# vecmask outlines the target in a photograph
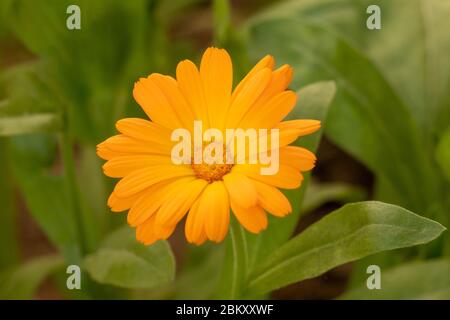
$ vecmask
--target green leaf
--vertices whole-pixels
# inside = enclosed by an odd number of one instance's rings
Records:
[[[322,205],[328,202],[336,202],[347,203],[361,201],[367,198],[366,192],[361,188],[349,184],[336,182],[337,183],[321,183],[313,181],[310,182],[305,194],[302,204],[302,212],[307,212],[318,208]]]
[[[39,132],[52,132],[60,130],[62,125],[62,120],[59,111],[58,103],[56,98],[50,94],[50,90],[42,74],[45,69],[44,63],[32,62],[17,65],[6,70],[1,76],[0,83],[5,89],[5,93],[6,99],[0,101],[0,136],[8,136]]]
[[[169,245],[166,241],[159,241],[150,246],[145,246],[137,242],[133,231],[130,227],[126,226],[114,232],[106,239],[99,250],[85,257],[83,263],[83,267],[96,282],[113,285],[124,288],[143,289],[154,288],[168,283],[173,281],[175,272],[175,261]]]
[[[443,299],[447,300],[450,299],[450,259],[441,259],[408,263],[386,270],[381,269],[381,289],[377,290],[369,290],[365,283],[339,297],[341,299],[358,299],[371,300],[375,299],[396,300],[405,299],[409,300],[416,299],[429,299],[434,300]]]
[[[49,113],[45,114],[34,114],[6,117],[4,115],[0,115],[0,136],[8,136],[15,135],[38,132],[44,132],[53,131],[54,129],[59,127],[60,122],[60,118],[54,114]]]
[[[446,228],[434,221],[422,217],[398,206],[372,201],[346,205],[323,218],[319,221],[278,249],[251,274],[248,288],[249,292],[267,292],[300,281],[318,276],[335,267],[364,257],[382,251],[413,246],[426,243],[438,237]]]
[[[19,186],[22,194],[26,202],[26,206],[35,220],[43,230],[50,240],[62,253],[69,263],[78,263],[80,256],[80,240],[77,233],[77,223],[74,219],[69,208],[68,200],[63,177],[55,172],[51,173],[51,168],[55,161],[56,149],[56,140],[54,136],[46,134],[18,136],[11,138],[10,148],[12,160],[11,163],[13,175]]]
[[[426,140],[415,115],[416,106],[411,106],[411,101],[423,101],[423,97],[407,96],[406,91],[410,93],[421,92],[416,87],[416,73],[402,74],[402,81],[393,81],[392,72],[387,72],[393,64],[402,65],[403,70],[412,70],[416,68],[416,50],[404,50],[401,32],[394,35],[392,29],[387,27],[385,23],[411,21],[408,10],[412,7],[417,10],[418,0],[407,4],[402,0],[382,1],[383,8],[389,8],[392,3],[397,14],[385,15],[381,32],[370,32],[361,27],[367,18],[364,7],[366,1],[361,2],[332,0],[301,1],[289,1],[273,9],[273,16],[269,11],[261,17],[255,19],[249,26],[250,47],[256,55],[269,52],[301,71],[295,79],[295,83],[308,83],[322,79],[335,79],[338,85],[338,94],[330,113],[326,134],[335,143],[369,167],[392,191],[395,203],[427,215],[430,205],[441,200],[439,196],[438,176],[435,171]],[[382,55],[383,47],[392,52],[389,63],[383,63],[388,56],[385,51]],[[410,27],[402,22],[403,30],[408,31]],[[440,50],[440,58],[449,51]],[[416,41],[410,40],[407,46],[415,45]],[[421,185],[425,187],[419,190],[416,185]],[[389,38],[380,38],[381,33]],[[441,25],[440,30],[449,29]],[[402,90],[409,86],[413,89]]]
[[[445,132],[441,138],[436,149],[435,156],[436,160],[440,166],[442,171],[449,181],[450,181],[450,128],[445,131]]]
[[[220,46],[221,44],[225,43],[227,34],[229,30],[230,26],[230,8],[228,0],[214,0],[212,10],[213,8],[214,22],[214,33],[215,43]]]
[[[258,263],[268,256],[278,247],[289,239],[292,235],[297,224],[300,213],[303,195],[308,185],[308,174],[299,189],[284,191],[288,198],[292,206],[292,212],[289,216],[282,218],[269,217],[269,227],[264,231],[257,235],[246,234],[250,254],[249,261],[250,268]],[[289,116],[289,119],[314,119],[322,121],[322,127],[320,131],[309,136],[300,138],[297,144],[314,152],[318,147],[323,130],[326,125],[326,121],[328,110],[335,93],[336,88],[334,82],[320,82],[304,87],[298,91],[298,103],[296,107]]]
[[[67,111],[71,133],[75,133],[76,139],[93,143],[97,143],[112,133],[116,118],[124,117],[128,107],[139,110],[131,96],[133,82],[141,76],[147,75],[150,71],[164,71],[160,68],[168,58],[162,47],[164,39],[163,31],[154,14],[156,1],[139,0],[131,1],[109,0],[87,1],[89,0],[46,2],[36,6],[28,1],[14,0],[13,4],[4,6],[5,16],[12,32],[22,45],[37,55],[38,59],[47,65],[43,73],[51,87],[51,92],[44,94],[48,98],[57,97],[60,107]],[[67,30],[66,20],[69,16],[65,11],[70,4],[79,4],[81,11],[81,30]]]
[[[249,265],[249,246],[246,232],[237,220],[233,216],[230,222],[230,228],[226,243],[225,259],[222,268],[221,280],[215,298],[220,299],[241,299],[246,283]]]
[[[0,274],[0,299],[32,299],[35,292],[44,279],[63,266],[64,260],[59,256],[51,255],[37,258],[26,263],[18,267],[11,268],[10,270],[5,271]]]

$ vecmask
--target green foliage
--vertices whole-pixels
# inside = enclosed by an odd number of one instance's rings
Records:
[[[441,225],[431,220],[422,217],[400,207],[379,202],[372,201],[349,204],[331,213],[279,248],[251,273],[248,286],[249,292],[265,293],[298,281],[317,276],[339,265],[382,251],[395,249],[427,243],[440,235],[446,229]]]
[[[340,297],[340,299],[405,299],[409,300],[418,299],[430,299],[434,300],[443,299],[447,300],[450,299],[450,276],[448,270],[450,270],[450,260],[447,258],[425,261],[418,261],[404,264],[382,272],[381,290],[369,290],[365,284],[351,290]]]
[[[8,266],[14,265],[18,260],[17,228],[15,222],[16,215],[15,212],[16,206],[11,181],[11,177],[9,173],[9,160],[6,154],[7,146],[5,139],[0,138],[0,175],[3,179],[0,179],[0,202],[2,206],[0,217],[0,270]]]
[[[436,160],[440,166],[442,170],[442,171],[447,178],[450,183],[450,129],[446,130],[438,144],[436,150]]]
[[[309,212],[320,207],[327,202],[339,202],[344,203],[355,202],[364,200],[367,196],[364,190],[349,184],[343,183],[321,183],[313,181],[310,181],[301,205],[302,212]]]
[[[450,97],[448,89],[450,82],[450,39],[447,32],[450,7],[447,1],[395,0],[360,1],[344,0],[307,0],[303,1],[286,1],[272,7],[251,19],[247,26],[250,49],[255,56],[269,52],[302,71],[295,76],[295,85],[302,85],[325,79],[335,80],[339,89],[330,112],[326,129],[327,137],[370,169],[375,175],[375,198],[404,207],[448,226],[450,219],[450,204],[448,200],[449,184],[441,170],[446,171],[445,138],[441,135],[448,128],[450,116]],[[362,275],[369,261],[385,268],[405,261],[415,254],[423,258],[441,256],[448,253],[450,238],[446,236],[421,249],[383,254],[369,260],[361,260],[354,269],[354,275]],[[367,19],[366,9],[369,4],[379,5],[382,11],[382,29],[371,31],[364,27]],[[363,281],[361,277],[352,281]]]
[[[175,262],[169,245],[164,241],[160,241],[150,246],[144,246],[136,241],[133,230],[127,226],[116,231],[106,238],[100,248],[95,252],[86,256],[83,262],[83,267],[93,279],[100,283],[113,285],[125,288],[144,289],[152,288],[166,284],[174,279],[175,269]]]
[[[250,62],[269,53],[275,56],[278,62],[291,64],[296,72],[292,88],[300,88],[298,105],[289,117],[322,120],[321,132],[299,139],[297,144],[315,152],[323,134],[375,174],[375,198],[395,205],[379,202],[365,202],[347,205],[329,215],[290,240],[302,214],[327,202],[348,202],[363,200],[367,195],[356,187],[339,183],[311,184],[308,173],[300,189],[286,191],[294,212],[284,219],[270,217],[268,230],[256,235],[248,233],[233,220],[225,246],[207,246],[205,250],[188,248],[186,260],[174,284],[175,262],[169,244],[163,240],[147,247],[137,243],[130,227],[119,228],[99,243],[110,228],[124,223],[123,218],[112,218],[105,204],[113,183],[102,176],[100,160],[96,157],[94,145],[114,132],[114,123],[118,118],[143,115],[131,96],[133,82],[154,72],[173,73],[178,59],[197,56],[191,48],[199,45],[190,39],[172,39],[172,26],[187,12],[203,2],[199,0],[112,0],[41,1],[38,5],[28,0],[3,0],[0,4],[0,36],[14,38],[30,57],[29,61],[6,66],[0,75],[0,137],[0,160],[1,164],[0,199],[3,205],[0,217],[0,298],[31,299],[42,280],[66,263],[81,264],[90,277],[85,287],[91,297],[115,296],[158,297],[168,294],[176,298],[263,298],[272,290],[319,275],[341,264],[357,260],[352,283],[355,287],[342,298],[449,298],[448,258],[411,262],[411,258],[441,257],[449,252],[450,237],[446,236],[418,249],[385,251],[428,243],[445,229],[434,220],[449,226],[450,151],[450,39],[448,35],[450,2],[435,0],[292,0],[280,2],[250,19],[244,28],[236,28],[229,0],[211,1],[214,44],[227,48],[233,58],[235,80],[241,78],[250,67]],[[16,267],[18,255],[14,230],[13,197],[15,186],[35,220],[62,256],[45,256]],[[383,273],[383,290],[369,291],[361,284],[368,261],[385,267],[405,263]],[[382,9],[382,30],[372,31],[364,29],[368,4],[378,4]],[[81,6],[81,30],[67,30],[65,10],[70,3]]]
[[[15,178],[19,186],[26,201],[28,209],[40,226],[45,232],[54,245],[61,250],[66,259],[73,263],[77,262],[81,253],[80,243],[81,241],[77,233],[76,220],[70,214],[67,191],[64,186],[64,180],[62,176],[50,172],[51,167],[55,160],[56,145],[56,141],[53,136],[40,134],[42,135],[28,135],[15,137],[11,140],[10,151],[13,160],[11,164]]]
[[[7,269],[0,273],[0,299],[29,299],[33,298],[33,295],[43,280],[63,266],[64,260],[59,256],[51,255],[49,256],[43,256],[30,261],[18,267],[14,267]]]

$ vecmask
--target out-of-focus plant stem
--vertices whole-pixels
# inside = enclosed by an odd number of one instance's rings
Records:
[[[228,34],[230,27],[230,5],[228,0],[214,0],[213,5],[214,27],[214,43],[219,46],[224,46],[227,41]]]
[[[82,257],[86,252],[86,245],[84,237],[83,224],[78,203],[79,193],[76,181],[75,166],[73,150],[73,145],[71,135],[66,127],[61,134],[60,142],[61,148],[61,153],[64,169],[65,186],[72,220],[75,222],[78,242],[79,250]]]
[[[229,282],[228,299],[241,299],[245,288],[247,273],[248,258],[247,245],[245,238],[245,234],[243,228],[237,220],[230,223],[230,227],[231,249],[232,254],[231,261],[232,259],[231,281]]]

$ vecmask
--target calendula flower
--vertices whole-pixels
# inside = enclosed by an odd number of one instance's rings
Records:
[[[292,77],[292,68],[286,65],[274,70],[274,59],[269,55],[260,60],[233,90],[233,77],[232,62],[226,50],[208,47],[202,58],[200,68],[187,59],[179,63],[176,70],[176,78],[155,73],[136,82],[133,93],[135,99],[151,120],[128,118],[117,121],[116,126],[119,133],[96,146],[98,155],[108,161],[103,165],[104,173],[109,177],[120,178],[108,200],[108,204],[112,211],[119,212],[128,210],[127,222],[136,229],[136,239],[145,244],[150,244],[160,239],[167,239],[185,216],[185,233],[187,241],[200,245],[208,239],[215,242],[222,242],[228,231],[231,213],[244,228],[253,233],[258,233],[268,226],[267,212],[279,218],[285,216],[292,211],[289,201],[279,189],[293,189],[299,187],[303,179],[302,172],[310,170],[314,167],[316,156],[304,148],[288,145],[301,136],[309,134],[319,129],[321,123],[316,120],[298,120],[282,121],[296,104],[296,93],[287,89]],[[225,136],[226,129],[277,129],[277,148],[268,152],[280,154],[276,173],[262,174],[263,163],[239,163],[220,161],[216,163],[190,163],[174,161],[173,150],[177,142],[172,140],[174,131],[183,127],[195,137],[194,121],[201,122],[204,130],[213,128]],[[224,144],[223,158],[228,151],[228,144]],[[246,158],[251,153],[246,146]],[[200,144],[200,152],[207,146]],[[270,134],[268,140],[275,140]]]

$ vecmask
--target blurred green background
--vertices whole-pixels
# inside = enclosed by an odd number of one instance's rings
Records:
[[[168,0],[97,0],[93,1],[37,0],[2,0],[0,4],[0,233],[0,298],[68,299],[73,298],[213,298],[222,274],[216,268],[227,250],[225,244],[196,247],[185,244],[182,230],[177,230],[170,243],[160,242],[149,251],[137,246],[122,214],[111,214],[105,204],[114,182],[102,175],[100,161],[95,154],[95,145],[114,133],[114,122],[125,116],[145,116],[132,98],[132,86],[138,78],[156,72],[173,75],[178,61],[187,58],[197,62],[206,46],[214,45],[227,48],[233,59],[236,80],[241,78],[259,58],[271,53],[280,64],[288,63],[296,69],[291,87],[295,90],[319,81],[335,81],[337,90],[326,119],[323,138],[318,150],[318,162],[301,205],[301,220],[293,226],[297,234],[330,211],[348,202],[373,199],[395,204],[449,227],[450,208],[450,0],[242,0],[238,1]],[[450,298],[450,238],[445,234],[428,245],[378,254],[331,270],[321,276],[290,285],[271,294],[272,298]],[[113,282],[95,266],[114,250],[129,253],[132,277],[118,270]],[[380,264],[389,290],[375,293],[362,290],[368,264]],[[66,264],[81,264],[89,273],[83,277],[83,290],[66,290]],[[368,30],[366,9],[371,3],[381,6],[382,30]],[[81,7],[81,30],[68,30],[66,9],[71,3]]]

